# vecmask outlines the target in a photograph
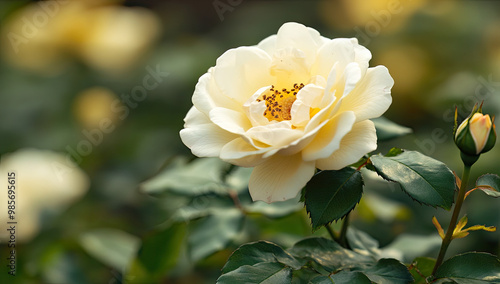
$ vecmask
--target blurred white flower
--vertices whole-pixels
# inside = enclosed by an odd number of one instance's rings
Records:
[[[384,66],[368,68],[371,53],[354,39],[326,39],[315,30],[296,23],[285,23],[276,34],[265,39],[255,46],[230,49],[217,59],[216,65],[200,78],[193,96],[193,106],[186,116],[184,128],[180,133],[182,140],[198,157],[216,157],[239,166],[254,167],[249,184],[249,189],[253,199],[271,202],[293,198],[314,174],[316,168],[324,170],[338,170],[355,162],[365,154],[376,149],[377,139],[374,125],[369,119],[382,115],[392,103],[390,92],[393,80]]]
[[[37,234],[41,227],[43,215],[59,213],[84,195],[89,187],[89,177],[79,168],[73,164],[62,154],[46,150],[30,149],[22,149],[2,156],[0,166],[1,185],[3,193],[0,197],[1,204],[7,204],[8,197],[7,192],[7,174],[13,170],[16,174],[15,205],[16,241],[23,242],[30,241]],[[2,206],[0,217],[1,224],[7,224],[9,217],[6,206]],[[10,236],[9,231],[0,230],[0,241],[5,242]]]

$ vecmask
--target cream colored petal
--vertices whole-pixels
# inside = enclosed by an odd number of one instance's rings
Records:
[[[268,119],[263,115],[266,109],[266,105],[264,101],[257,102],[257,99],[267,90],[272,86],[266,86],[261,88],[250,97],[243,105],[244,110],[248,118],[253,126],[267,125],[269,123]]]
[[[265,52],[259,48],[255,47],[240,47],[228,50],[217,59],[216,65],[213,70],[214,81],[223,95],[237,102],[242,105],[261,87],[271,85],[274,79],[269,72],[271,64],[271,57]]]
[[[255,167],[251,175],[249,183],[249,190],[253,200],[261,200],[268,203],[287,200],[295,197],[311,178],[314,174],[315,170],[314,162],[303,162],[300,154],[288,156],[276,155],[260,165]]]
[[[291,111],[291,122],[293,126],[300,127],[305,127],[310,119],[311,108],[317,108],[322,100],[324,92],[324,88],[313,84],[308,84],[297,93],[296,99],[292,106]]]
[[[274,148],[277,148],[285,146],[299,138],[303,135],[303,131],[292,129],[290,121],[280,121],[282,122],[273,123],[263,126],[257,126],[250,129],[245,133],[245,137],[256,140],[271,146]]]
[[[283,48],[289,47],[293,47],[299,49],[305,53],[307,63],[311,65],[316,57],[317,49],[323,44],[323,40],[318,32],[315,30],[298,23],[290,22],[282,25],[278,31],[276,41],[276,50]]]
[[[342,139],[352,128],[356,118],[353,112],[343,112],[334,117],[323,127],[319,131],[314,139],[302,152],[302,156],[305,161],[311,161],[328,157],[339,148]]]
[[[247,167],[253,167],[258,165],[264,161],[262,155],[268,151],[268,149],[257,149],[245,140],[241,138],[236,138],[230,142],[225,145],[222,149],[220,153],[220,158],[225,161],[238,166]]]
[[[311,70],[312,74],[320,75],[328,79],[328,76],[331,72],[332,67],[336,64],[336,70],[338,74],[341,74],[347,65],[348,64],[355,61],[356,55],[353,42],[349,39],[343,38],[336,38],[338,39],[333,39],[328,42],[320,47],[317,54],[316,59],[312,66]]]
[[[371,53],[367,48],[363,46],[358,44],[358,40],[355,38],[351,38],[351,42],[353,43],[355,55],[355,61],[359,64],[361,72],[363,77],[365,73],[369,66],[369,62],[372,57]]]
[[[216,107],[210,111],[209,116],[211,121],[218,126],[223,129],[229,132],[236,134],[244,134],[246,130],[250,129],[252,126],[246,115],[244,113],[224,108]]]
[[[218,107],[222,107],[238,111],[242,109],[241,105],[223,95],[222,93],[216,85],[213,76],[213,68],[210,68],[209,71],[200,77],[197,84],[196,84],[194,93],[192,99],[193,104],[197,109],[203,113],[208,116],[211,109]]]
[[[180,132],[180,136],[183,143],[190,148],[193,154],[199,157],[215,157],[219,156],[222,147],[227,143],[237,138],[238,136],[227,131],[212,123],[209,118],[194,107],[192,107],[186,116],[184,128]]]
[[[369,68],[366,74],[351,92],[344,97],[338,112],[349,111],[354,111],[358,122],[359,121],[379,117],[387,110],[392,102],[391,92],[390,91],[394,83],[394,81],[390,75],[386,67],[382,66],[377,66],[373,68]]]
[[[325,159],[320,159],[316,161],[316,167],[322,170],[338,170],[343,168],[356,162],[364,155],[375,150],[377,147],[377,139],[375,127],[372,121],[366,119],[365,121],[359,122],[353,125],[352,129],[348,134],[343,137],[340,144],[340,148],[329,157]]]
[[[257,46],[259,48],[260,48],[270,55],[272,56],[276,50],[276,43],[277,35],[272,35],[259,42]]]

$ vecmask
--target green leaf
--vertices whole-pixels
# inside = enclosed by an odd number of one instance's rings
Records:
[[[385,157],[381,155],[375,155],[370,158],[371,162],[376,169],[377,173],[385,179],[400,184],[403,190],[415,200],[426,205],[437,206],[449,210],[454,201],[455,177],[449,168],[443,163],[415,151],[406,151],[399,155],[394,157]]]
[[[225,210],[231,210],[235,208],[234,201],[230,197],[226,195],[207,194],[194,197],[188,204],[178,209],[175,213],[173,217],[174,221],[183,222],[203,217]]]
[[[165,192],[173,192],[178,194],[191,196],[198,195],[210,192],[215,192],[222,193],[227,191],[222,179],[224,174],[230,165],[217,158],[202,158],[195,160],[188,164],[182,161],[178,161],[151,179],[141,184],[141,189],[145,192],[151,194],[159,194]]]
[[[438,234],[422,235],[415,235],[407,234],[403,233],[397,237],[394,241],[383,249],[383,250],[400,252],[402,255],[402,260],[408,262],[421,255],[424,255],[437,249],[438,249],[441,244],[442,240]]]
[[[358,252],[358,253],[362,252],[363,254],[372,256],[374,259],[379,257],[380,253],[378,241],[374,239],[366,233],[360,230],[358,230],[350,226],[348,229],[346,237],[349,245],[352,250]]]
[[[373,258],[369,256],[363,255],[357,253],[343,248],[337,243],[331,240],[323,238],[308,238],[298,242],[291,248],[287,251],[297,259],[302,259],[306,261],[313,261],[318,264],[326,270],[330,272],[346,268],[350,268],[358,266],[361,264],[368,264],[373,263]]]
[[[243,226],[244,216],[239,209],[234,208],[230,209],[214,211],[211,215],[196,221],[188,237],[188,247],[191,259],[195,262],[208,256],[213,253],[223,249],[232,241],[237,237]]]
[[[414,280],[411,274],[408,270],[406,266],[397,260],[393,259],[380,259],[375,265],[371,265],[360,268],[355,268],[352,270],[358,270],[362,272],[372,281],[376,283],[397,284],[412,283]]]
[[[500,259],[493,255],[485,253],[469,252],[454,257],[446,261],[440,266],[436,272],[435,277],[443,280],[440,282],[453,280],[457,284],[474,283],[500,283]]]
[[[419,257],[414,259],[411,265],[410,272],[415,280],[415,284],[427,284],[426,279],[427,278],[431,275],[436,262],[436,260],[431,258],[425,257]]]
[[[479,177],[476,182],[476,186],[489,196],[496,197],[500,197],[500,178],[498,175],[494,174],[486,174]]]
[[[341,219],[351,211],[360,200],[363,192],[363,180],[360,172],[348,167],[338,171],[322,171],[316,174],[306,185],[305,202],[306,209],[311,219],[313,230],[315,230],[334,221]]]
[[[290,254],[277,245],[266,241],[259,241],[252,243],[244,244],[234,251],[223,268],[222,273],[224,274],[237,269],[239,267],[246,265],[254,265],[258,263],[269,262],[276,262],[284,264],[298,270],[303,265]]]
[[[310,282],[310,284],[350,284],[354,283],[359,284],[370,284],[372,283],[368,277],[361,272],[345,271],[339,271],[341,272],[328,276],[320,276],[313,278]]]
[[[384,117],[380,117],[371,120],[375,123],[376,131],[378,141],[386,141],[392,139],[412,133],[412,129],[399,125]]]
[[[91,255],[105,264],[110,266],[122,272],[127,268],[139,249],[140,242],[139,238],[119,230],[113,229],[97,229],[85,233],[80,236],[79,241],[80,245]]]
[[[221,275],[217,281],[217,284],[229,284],[240,283],[255,284],[259,283],[264,284],[289,284],[292,280],[292,269],[284,264],[275,262],[266,262],[262,263],[258,263],[252,266],[248,265],[245,265],[238,268],[225,274]]]
[[[126,277],[129,281],[129,283],[152,283],[157,282],[171,269],[177,264],[177,261],[185,235],[185,224],[181,223],[175,223],[164,229],[153,232],[144,238],[136,259],[134,259]]]

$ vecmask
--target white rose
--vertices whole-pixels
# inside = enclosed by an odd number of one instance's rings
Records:
[[[249,190],[253,200],[262,200],[269,203],[294,198],[314,174],[316,168],[323,170],[338,170],[355,162],[367,153],[377,149],[377,139],[374,124],[369,119],[378,117],[386,111],[392,102],[390,90],[394,82],[385,66],[367,67],[372,54],[355,39],[326,39],[315,30],[296,23],[285,23],[276,34],[261,41],[257,46],[243,47],[228,50],[217,59],[216,66],[211,68],[198,81],[192,99],[194,105],[186,115],[184,129],[179,132],[182,140],[198,157],[218,157],[227,162],[244,167],[254,167],[249,183]]]

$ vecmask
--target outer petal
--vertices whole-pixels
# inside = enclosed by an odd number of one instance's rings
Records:
[[[276,50],[276,43],[277,35],[272,35],[259,42],[257,46],[259,48],[260,48],[270,55],[272,56]]]
[[[237,110],[237,111],[241,109],[241,105],[236,103],[234,100],[231,100],[224,96],[216,85],[213,76],[213,68],[210,68],[209,71],[200,77],[196,85],[194,93],[192,99],[194,106],[201,112],[208,116],[211,109],[218,107],[222,107],[230,109]]]
[[[299,154],[288,156],[275,155],[260,165],[254,168],[249,181],[249,190],[253,200],[261,200],[268,203],[290,199],[295,197],[311,178],[314,174],[315,170],[314,162],[304,162]]]
[[[322,127],[314,139],[302,152],[302,156],[305,161],[313,161],[318,159],[327,158],[340,148],[341,141],[352,128],[356,118],[353,112],[344,112],[332,118],[324,127]]]
[[[377,66],[373,68],[369,68],[366,74],[351,92],[344,97],[341,105],[338,111],[354,111],[358,122],[364,120],[379,117],[387,110],[392,102],[390,90],[395,82],[390,75],[386,67],[382,66]]]
[[[316,161],[316,167],[322,170],[338,170],[356,162],[364,155],[376,149],[377,147],[377,139],[375,127],[372,121],[366,119],[365,121],[359,122],[353,125],[352,129],[341,141],[340,148],[329,157],[325,159],[320,159]]]
[[[271,57],[265,52],[259,48],[255,47],[238,47],[240,48],[231,49],[227,51],[217,59],[216,65],[213,70],[214,79],[222,94],[242,105],[260,88],[272,84],[273,79],[269,72],[271,64]]]
[[[252,127],[251,123],[247,117],[244,113],[224,108],[218,107],[211,110],[209,114],[211,121],[218,126],[223,129],[229,132],[237,134],[243,134],[247,130]]]
[[[238,135],[233,134],[222,129],[211,122],[208,117],[199,111],[193,106],[186,115],[184,128],[180,132],[180,137],[184,144],[190,148],[193,154],[199,157],[214,157],[219,156],[221,150],[224,145],[238,137]]]
[[[247,167],[253,167],[263,162],[265,159],[262,158],[263,154],[270,150],[269,148],[263,149],[257,149],[242,138],[236,138],[230,142],[225,145],[222,149],[220,153],[220,158],[225,161],[233,164],[238,166]]]

